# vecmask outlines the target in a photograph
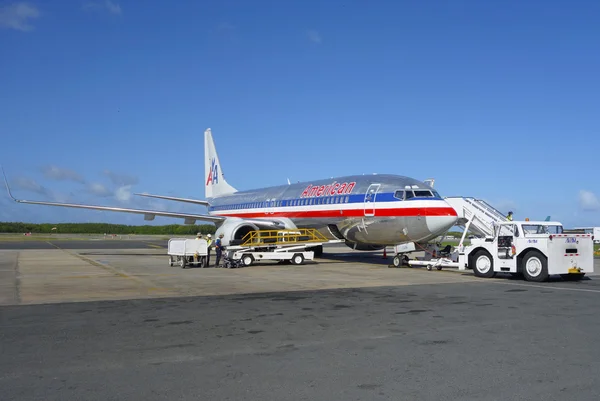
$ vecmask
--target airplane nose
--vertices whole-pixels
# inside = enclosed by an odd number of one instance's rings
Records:
[[[458,219],[456,215],[452,216],[426,216],[426,224],[429,230],[433,234],[439,234],[447,232],[450,228],[454,226]]]

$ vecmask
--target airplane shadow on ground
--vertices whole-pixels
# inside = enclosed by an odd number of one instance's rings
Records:
[[[386,266],[392,264],[392,257],[388,255],[387,259],[382,257],[382,252],[374,253],[375,252],[355,253],[346,253],[342,252],[338,253],[329,253],[325,252],[320,256],[314,259],[320,263],[363,263]]]

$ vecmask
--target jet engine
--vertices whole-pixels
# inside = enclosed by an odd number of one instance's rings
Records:
[[[215,238],[222,234],[225,236],[222,239],[222,245],[225,246],[236,244],[239,244],[239,242],[247,233],[251,231],[257,230],[260,228],[258,226],[250,222],[239,219],[229,219],[216,230],[215,234]]]
[[[221,234],[223,234],[222,245],[225,246],[239,244],[243,237],[251,231],[260,230],[273,230],[294,229],[297,227],[288,219],[282,218],[266,220],[250,220],[238,218],[228,218],[223,224],[218,227],[215,233],[215,237],[217,237]]]

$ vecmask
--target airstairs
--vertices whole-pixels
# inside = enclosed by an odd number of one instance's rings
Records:
[[[443,199],[457,211],[458,219],[455,225],[463,227],[464,231],[457,248],[454,252],[450,252],[438,249],[438,244],[428,244],[425,246],[421,245],[418,250],[415,243],[405,243],[394,247],[396,254],[393,261],[394,267],[398,267],[402,264],[403,257],[406,264],[412,266],[425,266],[429,271],[435,266],[439,271],[444,267],[457,267],[461,270],[466,270],[464,264],[459,263],[458,258],[460,253],[464,248],[464,242],[468,231],[482,237],[494,236],[494,226],[507,220],[506,216],[483,200],[478,199],[471,197],[446,197]],[[425,251],[425,255],[410,261],[407,256],[402,254],[413,252],[419,250]]]
[[[463,227],[465,231],[469,230],[473,233],[481,237],[489,236],[493,236],[495,224],[506,220],[506,216],[490,205],[485,201],[471,197],[446,197],[445,199],[456,211],[458,215],[458,220],[456,225]]]

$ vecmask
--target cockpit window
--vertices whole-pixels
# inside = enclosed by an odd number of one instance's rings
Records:
[[[423,190],[419,189],[414,191],[416,197],[432,197],[434,196],[430,190]]]
[[[404,198],[404,191],[402,190],[398,190],[394,192],[394,197],[400,200],[403,200]]]
[[[410,199],[414,197],[415,196],[412,190],[405,190],[405,199]]]

